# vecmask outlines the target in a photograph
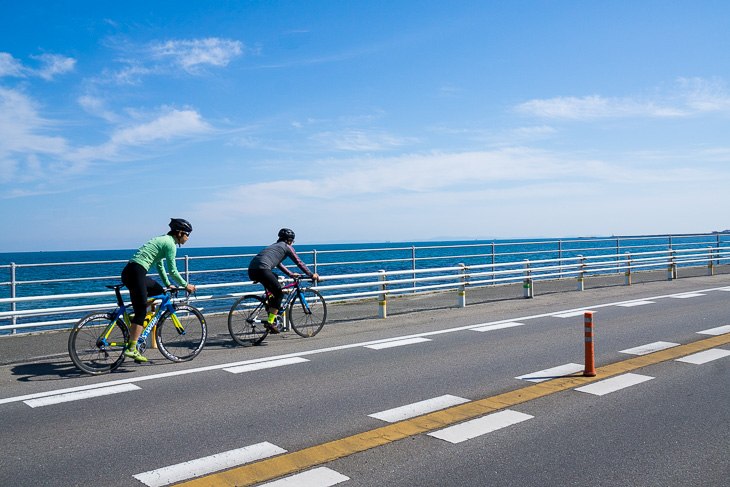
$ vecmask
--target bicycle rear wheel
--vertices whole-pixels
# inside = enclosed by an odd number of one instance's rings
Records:
[[[173,304],[175,312],[165,311],[156,326],[155,339],[159,350],[164,357],[174,362],[182,362],[192,360],[203,350],[207,337],[207,327],[204,317],[197,308],[186,304]]]
[[[237,344],[244,346],[258,345],[264,340],[269,331],[264,327],[263,322],[267,321],[268,315],[263,297],[247,295],[242,297],[235,302],[231,308],[228,318],[228,327],[230,335]]]
[[[97,312],[88,315],[79,320],[73,328],[69,336],[68,347],[70,358],[78,369],[89,374],[103,374],[111,372],[119,366],[124,360],[123,352],[129,339],[129,331],[124,321],[120,319],[114,320],[114,314]]]
[[[292,329],[299,335],[305,338],[315,336],[322,328],[326,320],[327,310],[325,300],[319,292],[310,288],[300,289],[300,294],[292,300],[287,312],[287,318]]]

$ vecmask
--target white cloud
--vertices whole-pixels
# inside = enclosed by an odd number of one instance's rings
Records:
[[[10,53],[0,52],[0,77],[7,76],[20,77],[24,76],[24,69],[21,62],[15,59]]]
[[[150,46],[150,51],[153,58],[162,59],[172,59],[173,64],[180,66],[187,72],[196,73],[201,65],[208,65],[220,67],[227,66],[233,58],[242,54],[244,45],[240,42],[228,39],[208,38],[202,39],[168,41],[163,43],[155,43]]]
[[[671,93],[663,94],[660,90],[653,100],[626,98],[608,98],[597,95],[578,97],[558,97],[547,99],[536,99],[528,101],[517,106],[517,111],[527,115],[543,118],[578,120],[605,118],[636,117],[685,117],[710,112],[730,112],[730,95],[725,84],[718,79],[708,80],[697,78],[681,78],[677,80],[676,87]]]
[[[73,71],[76,63],[75,59],[53,54],[43,54],[39,56],[31,56],[32,58],[40,60],[43,66],[34,72],[45,80],[52,80],[55,75],[62,74]]]
[[[41,68],[35,69],[24,66],[21,62],[8,53],[0,52],[0,77],[4,76],[23,77],[40,77],[50,82],[56,75],[66,73],[73,70],[76,63],[75,59],[54,54],[44,54],[37,56],[29,56],[33,59],[40,61]]]
[[[411,138],[394,136],[386,133],[362,130],[356,130],[352,129],[332,132],[322,132],[311,137],[310,139],[333,150],[346,151],[382,151],[414,143],[417,139]]]

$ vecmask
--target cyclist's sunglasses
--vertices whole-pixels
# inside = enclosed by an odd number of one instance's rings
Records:
[[[180,232],[184,235],[189,237],[190,233],[191,232],[187,232],[184,231]]]

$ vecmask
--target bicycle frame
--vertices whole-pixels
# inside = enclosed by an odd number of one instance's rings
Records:
[[[282,286],[282,290],[286,295],[282,303],[280,311],[285,315],[290,303],[298,296],[300,297],[300,301],[307,310],[310,309],[305,296],[301,291],[301,287],[299,285],[299,279],[295,279],[292,283]],[[265,305],[268,310],[268,304],[269,300],[272,295],[267,289],[265,292]],[[287,319],[284,319],[282,331],[289,331],[289,323]]]
[[[162,294],[148,298],[148,305],[159,299],[161,302],[158,306],[157,310],[144,329],[138,340],[138,345],[145,343],[149,335],[157,324],[160,318],[165,311],[169,311],[175,327],[182,334],[186,333],[176,314],[173,304],[171,294],[164,293]],[[117,319],[123,319],[127,327],[131,329],[131,322],[129,317],[128,308],[121,296],[120,287],[114,287],[117,299],[118,307],[110,324],[103,332],[100,337],[104,345],[124,345],[126,344],[107,343],[106,340],[116,324]],[[175,289],[175,293],[179,290]]]

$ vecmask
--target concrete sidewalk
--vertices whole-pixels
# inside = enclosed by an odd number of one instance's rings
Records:
[[[522,283],[470,288],[466,290],[466,308],[458,308],[458,296],[455,290],[387,297],[388,319],[380,320],[378,300],[374,298],[344,303],[328,303],[328,314],[326,327],[373,327],[382,326],[384,322],[395,325],[402,319],[408,320],[422,318],[430,313],[442,317],[446,313],[455,317],[479,311],[482,315],[497,308],[504,312],[522,313],[527,308],[534,307],[541,298],[547,296],[565,303],[565,309],[575,308],[575,301],[590,298],[597,302],[607,302],[636,299],[647,294],[658,295],[679,293],[700,289],[730,286],[730,265],[715,266],[715,276],[708,276],[706,267],[679,268],[679,279],[668,281],[666,271],[637,272],[632,274],[632,286],[624,286],[624,275],[586,277],[584,292],[578,292],[576,278],[546,281],[536,281],[533,286],[535,299],[524,299]],[[0,336],[0,366],[39,362],[68,357],[68,343],[69,329]],[[206,315],[209,332],[206,348],[220,346],[232,340],[228,334],[226,314]]]

